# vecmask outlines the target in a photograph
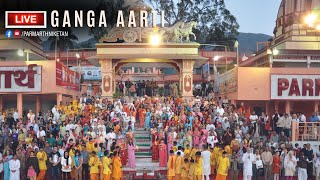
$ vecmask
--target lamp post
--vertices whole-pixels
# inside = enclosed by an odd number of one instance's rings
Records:
[[[199,44],[201,45],[213,47],[224,47],[225,53],[225,72],[227,72],[227,46],[223,45],[208,44]]]
[[[239,42],[237,41],[235,41],[234,46],[237,50],[236,59],[237,57],[237,66],[239,66]]]
[[[25,54],[26,52],[26,60],[28,63],[29,59],[30,53],[34,53],[29,49],[23,49],[25,50],[19,49],[17,53],[19,57],[20,55],[22,58]]]
[[[269,65],[271,69],[273,66],[273,56],[278,55],[279,54],[279,50],[276,49],[278,48],[273,48],[275,49],[269,49],[268,48],[267,53],[269,56]]]

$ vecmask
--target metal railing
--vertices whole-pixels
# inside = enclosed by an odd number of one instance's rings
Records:
[[[320,141],[320,122],[292,122],[292,140],[295,141]]]

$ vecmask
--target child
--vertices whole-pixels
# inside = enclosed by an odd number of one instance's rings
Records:
[[[189,165],[189,161],[186,157],[184,160],[184,162],[182,167],[181,180],[188,180]]]
[[[281,167],[281,162],[279,154],[279,151],[276,151],[275,156],[274,154],[272,168],[274,175],[274,180],[279,180],[279,176]]]
[[[177,146],[177,142],[175,140],[173,143],[173,147],[172,149],[175,153],[178,149]]]
[[[194,180],[195,179],[194,175],[195,167],[194,161],[192,158],[190,161],[190,166],[188,174],[188,180]]]

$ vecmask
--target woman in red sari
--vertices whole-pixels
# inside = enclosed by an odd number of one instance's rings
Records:
[[[90,112],[90,105],[87,103],[86,103],[84,111],[85,111],[85,118],[89,118]]]
[[[159,159],[159,146],[158,137],[158,133],[156,128],[155,127],[152,133],[152,160],[153,162],[157,162]]]
[[[119,145],[121,149],[121,156],[120,154],[121,162],[122,166],[125,166],[127,164],[128,156],[127,148],[125,140],[124,140],[122,137],[121,142]]]
[[[159,145],[159,167],[166,167],[167,165],[167,147],[165,143],[164,145],[164,140],[161,140],[161,143]]]
[[[146,114],[146,110],[142,104],[140,108],[139,107],[139,111],[138,114],[139,112],[139,117],[140,127],[144,127],[144,125]]]

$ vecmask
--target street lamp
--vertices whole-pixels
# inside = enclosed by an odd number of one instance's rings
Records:
[[[304,20],[304,23],[308,25],[310,27],[314,27],[315,24],[317,20],[317,15],[313,13],[312,13],[308,15],[307,15]]]
[[[237,57],[237,67],[239,64],[239,42],[237,41],[235,41],[234,46],[237,50],[236,59]]]
[[[276,48],[275,47],[272,51],[272,49],[268,49],[267,52],[267,53],[269,56],[269,62],[270,68],[272,68],[273,62],[273,56],[275,56],[279,54],[279,50]]]
[[[151,34],[150,40],[150,44],[154,46],[156,46],[160,45],[161,41],[161,38],[159,34],[155,33],[152,35]]]
[[[32,53],[34,53],[29,49],[23,49],[25,50],[19,49],[17,53],[19,55],[17,56],[23,57],[25,54],[26,52],[26,60],[28,63],[29,59],[29,54]]]

